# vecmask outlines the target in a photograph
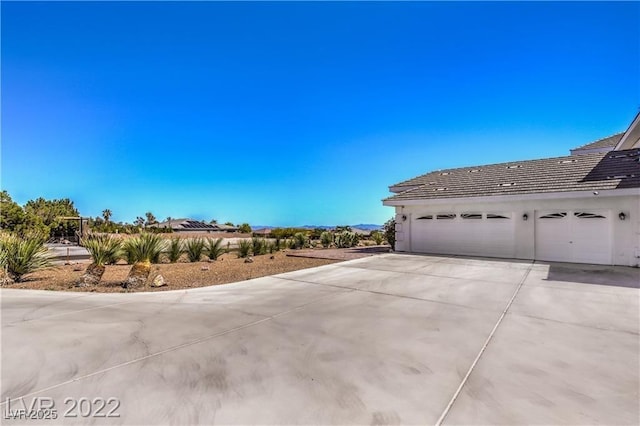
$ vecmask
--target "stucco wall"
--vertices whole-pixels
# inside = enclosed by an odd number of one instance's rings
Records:
[[[574,211],[593,209],[604,209],[609,210],[612,217],[612,257],[614,265],[638,266],[640,262],[640,196],[628,196],[603,197],[593,196],[583,198],[526,200],[514,201],[461,203],[451,202],[440,202],[436,204],[425,203],[420,205],[400,206],[396,207],[397,236],[396,251],[410,252],[412,247],[411,236],[411,219],[417,215],[445,213],[488,212],[512,212],[515,223],[515,258],[524,259],[535,259],[535,212],[539,210],[564,209]],[[618,216],[620,212],[624,212],[627,220],[620,220]],[[522,217],[526,213],[529,219],[523,221]],[[403,221],[403,215],[408,218]]]

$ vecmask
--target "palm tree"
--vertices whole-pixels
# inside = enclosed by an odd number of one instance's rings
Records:
[[[146,212],[145,215],[147,220],[146,221],[146,225],[151,225],[157,223],[157,219],[156,218],[153,214],[152,212]]]
[[[110,219],[112,215],[112,211],[110,209],[106,209],[102,211],[102,213],[103,217],[106,223],[109,223]]]

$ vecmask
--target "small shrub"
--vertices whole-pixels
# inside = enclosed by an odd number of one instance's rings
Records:
[[[51,256],[42,239],[38,238],[22,238],[14,235],[6,234],[0,236],[0,265],[7,275],[8,282],[19,282],[24,275],[52,266]]]
[[[172,238],[169,243],[167,251],[167,256],[170,263],[176,263],[182,255],[183,251],[183,243],[181,238]]]
[[[238,257],[243,258],[244,258],[248,257],[251,251],[252,247],[252,243],[250,240],[246,239],[241,239],[238,243]]]
[[[320,240],[323,247],[326,248],[330,247],[333,242],[333,233],[326,231],[320,235]]]
[[[384,240],[384,235],[379,231],[373,231],[371,234],[371,239],[376,243],[374,244],[379,245],[383,244]]]
[[[213,239],[212,237],[207,240],[207,246],[206,248],[207,252],[207,256],[212,260],[217,260],[219,256],[223,254],[225,250],[222,245],[222,238]]]
[[[267,245],[267,249],[270,254],[272,254],[280,250],[279,249],[277,242],[268,242]]]
[[[190,262],[198,262],[200,261],[205,248],[205,242],[201,237],[194,238],[188,239],[185,245],[185,251]]]
[[[297,249],[301,249],[309,246],[309,239],[306,233],[300,232],[299,232],[294,235],[293,240],[293,247],[291,248]]]
[[[348,248],[353,247],[357,245],[359,241],[358,235],[353,232],[349,231],[343,231],[336,234],[334,239],[336,247],[341,248]]]

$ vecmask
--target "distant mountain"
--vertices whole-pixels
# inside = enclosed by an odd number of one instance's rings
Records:
[[[368,224],[359,224],[357,225],[353,225],[350,227],[366,230],[372,230],[370,231],[376,230],[380,230],[382,229],[382,225]]]

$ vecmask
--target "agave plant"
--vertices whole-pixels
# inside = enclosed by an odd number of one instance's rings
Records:
[[[248,257],[250,252],[252,248],[252,244],[250,240],[246,239],[241,239],[238,243],[238,257],[243,258],[244,258]]]
[[[212,239],[214,238],[208,238],[206,245],[206,249],[208,257],[212,260],[217,260],[219,256],[225,252],[225,248],[222,245],[222,238]]]
[[[0,235],[0,265],[5,272],[7,282],[9,283],[21,281],[24,275],[52,266],[51,255],[41,239],[37,238],[23,238],[9,234]]]
[[[171,238],[167,250],[167,256],[170,263],[176,263],[179,259],[183,252],[183,244],[181,238]]]
[[[151,263],[158,263],[165,246],[165,241],[159,234],[144,233],[139,236],[130,239],[125,242],[124,247],[126,253],[129,261],[133,261],[133,265],[126,280],[122,285],[126,288],[134,288],[145,284],[151,269]]]
[[[77,285],[81,287],[98,284],[103,276],[105,269],[105,265],[115,263],[120,257],[122,244],[121,240],[110,235],[93,235],[81,240],[81,245],[85,247],[89,253],[92,259],[92,263],[87,268],[85,272],[81,277]]]
[[[205,241],[201,238],[193,238],[186,241],[185,247],[185,251],[187,255],[190,262],[198,262],[200,261],[205,248]]]

